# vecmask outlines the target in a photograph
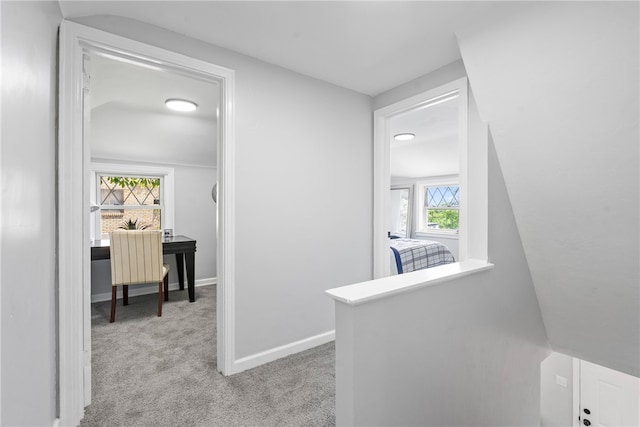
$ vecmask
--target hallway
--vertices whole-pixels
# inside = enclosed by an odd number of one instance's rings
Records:
[[[127,308],[118,303],[115,323],[108,324],[109,301],[92,304],[93,373],[92,377],[93,399],[80,426],[174,426],[179,425],[198,426],[329,426],[335,424],[334,407],[335,403],[334,344],[330,343],[230,377],[224,377],[216,371],[215,331],[216,286],[196,287],[196,303],[188,304],[186,291],[174,291],[170,293],[170,300],[164,304],[162,318],[155,316],[157,296],[153,294],[131,298]]]

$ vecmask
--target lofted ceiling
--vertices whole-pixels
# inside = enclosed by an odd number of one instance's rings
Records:
[[[94,158],[216,167],[216,154],[217,128],[216,123],[219,95],[217,84],[170,72],[159,68],[146,66],[99,55],[91,55],[91,151]],[[164,103],[169,97],[194,101],[199,107],[193,112],[178,112],[167,109]]]
[[[459,174],[458,137],[458,99],[454,98],[445,102],[412,110],[394,117],[390,121],[391,140],[390,147],[390,177],[416,178],[433,176],[454,175]],[[415,139],[404,141],[395,140],[393,136],[402,133],[414,133]]]
[[[445,2],[365,1],[347,2],[191,1],[59,1],[65,19],[94,15],[116,15],[145,22],[262,60],[342,87],[373,96],[430,72],[460,58],[454,31],[476,20],[482,20],[492,15],[499,2]]]
[[[91,98],[91,109],[107,106],[112,103],[119,103],[131,109],[138,109],[163,114],[175,114],[164,106],[164,100],[171,98],[180,98],[194,101],[198,106],[197,110],[187,115],[191,117],[215,121],[218,107],[218,91],[215,83],[205,81],[166,71],[158,67],[137,64],[117,58],[98,55],[93,55],[91,59],[91,73],[92,77]]]
[[[551,345],[555,350],[638,376],[640,371],[639,124],[639,61],[639,7],[637,2],[554,2],[531,4],[517,14],[495,17],[494,22],[484,22],[459,35],[461,51],[481,116],[489,123]]]

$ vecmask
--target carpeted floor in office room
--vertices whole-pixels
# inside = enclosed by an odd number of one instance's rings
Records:
[[[157,294],[131,297],[129,305],[125,307],[118,301],[115,324],[108,324],[110,301],[92,304],[92,404],[87,408],[81,426],[330,426],[335,424],[334,408],[335,394],[334,345],[330,343],[226,378],[216,371],[216,312],[216,286],[196,287],[196,303],[188,303],[187,291],[172,291],[168,302],[164,302],[162,318],[156,317]]]

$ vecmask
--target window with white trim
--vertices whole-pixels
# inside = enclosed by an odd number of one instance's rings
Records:
[[[108,233],[120,228],[135,229],[149,229],[160,230],[173,227],[173,169],[134,165],[98,164],[92,164],[92,187],[91,191],[92,209],[96,213],[91,216],[92,228],[92,239],[103,238],[108,238]]]
[[[163,178],[155,176],[117,176],[100,174],[97,179],[100,193],[100,235],[105,236],[110,232],[120,228],[133,229],[147,229],[158,230],[162,229],[162,214],[163,208],[161,194]]]

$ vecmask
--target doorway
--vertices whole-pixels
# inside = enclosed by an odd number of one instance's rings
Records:
[[[59,135],[58,158],[58,206],[59,370],[60,424],[77,425],[82,417],[85,405],[90,400],[90,307],[91,297],[90,274],[90,222],[88,213],[90,209],[90,150],[86,143],[89,130],[86,114],[88,109],[89,69],[88,57],[92,53],[115,56],[121,60],[156,67],[216,83],[220,89],[217,156],[218,160],[217,247],[217,316],[218,370],[226,375],[231,373],[234,351],[233,314],[234,276],[233,272],[234,188],[234,71],[222,67],[64,20],[60,32]]]
[[[579,360],[579,379],[579,412],[578,421],[580,425],[597,427],[612,426],[640,426],[640,379],[627,374],[582,360]]]
[[[561,353],[554,352],[541,363],[540,406],[542,427],[588,426],[640,426],[640,378],[599,365],[565,355]]]
[[[411,238],[411,230],[413,206],[413,186],[392,186],[390,191],[389,210],[389,237],[398,237]]]

